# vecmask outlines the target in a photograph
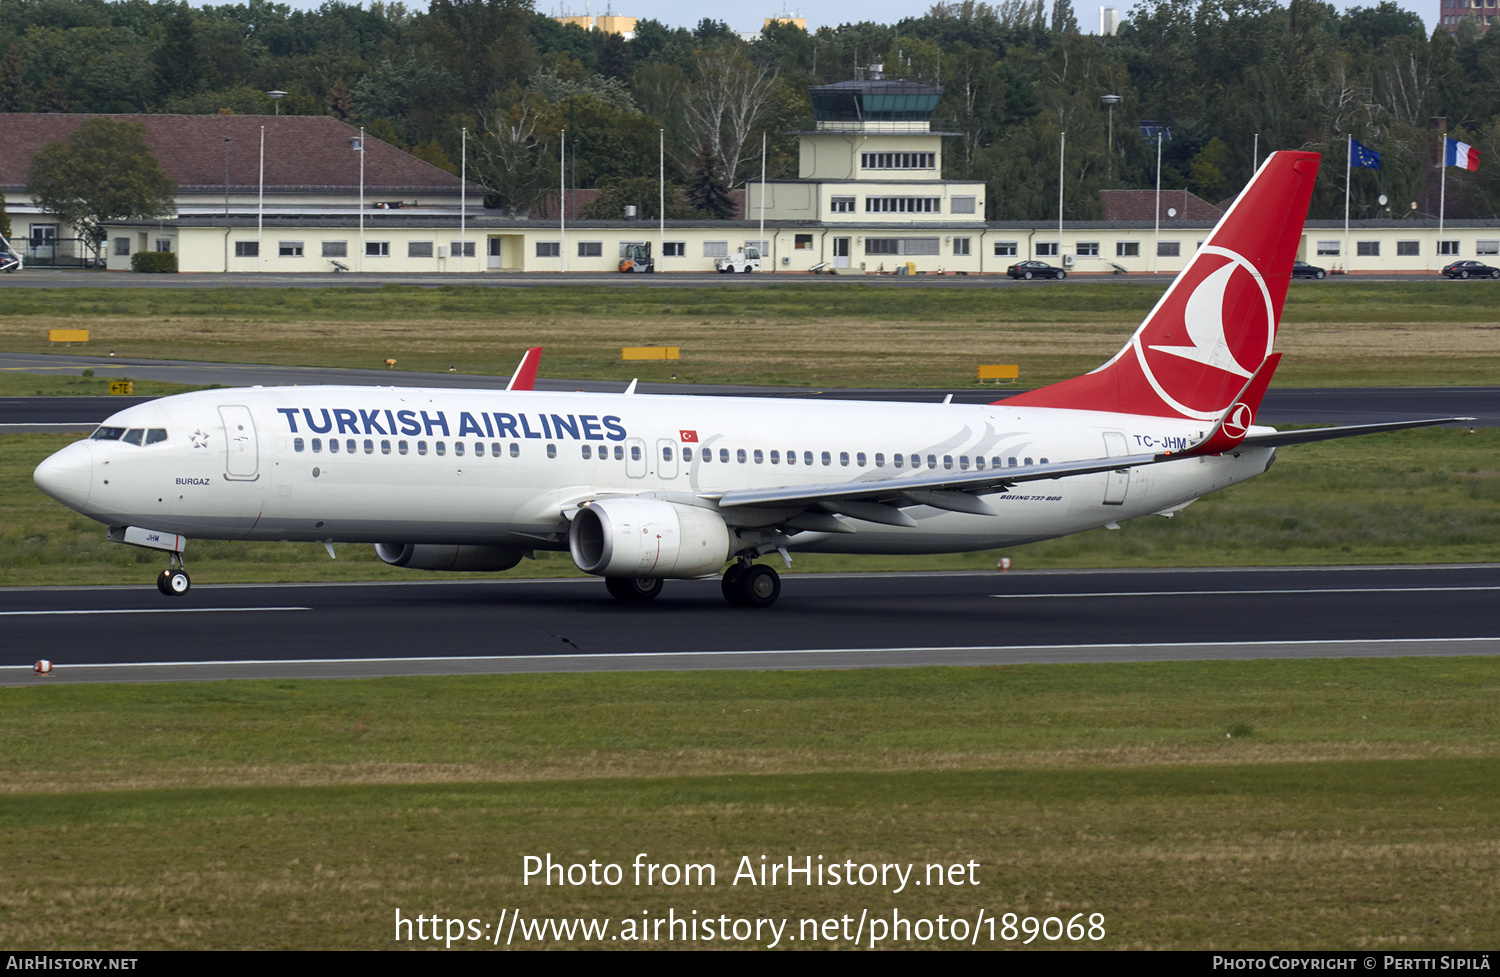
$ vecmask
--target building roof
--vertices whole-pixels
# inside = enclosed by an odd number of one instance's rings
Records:
[[[335,118],[326,116],[168,115],[138,114],[103,116],[144,126],[146,138],[168,176],[179,184],[180,192],[224,191],[226,184],[226,145],[228,190],[242,193],[263,188],[268,192],[359,192],[361,154],[352,148],[361,131]],[[460,178],[366,134],[364,154],[364,188],[367,196],[394,193],[458,194]],[[5,135],[0,141],[0,187],[24,188],[32,156],[47,143],[62,140],[98,114],[13,113],[0,116]],[[262,128],[265,135],[265,169],[263,185],[260,177]]]
[[[1154,190],[1110,190],[1100,191],[1104,202],[1107,221],[1128,221],[1137,220],[1152,221],[1156,215],[1162,220],[1200,220],[1217,221],[1225,211],[1184,189],[1161,191],[1159,195],[1161,210],[1159,215],[1154,214],[1158,192]],[[1168,210],[1175,210],[1175,214],[1169,214]]]

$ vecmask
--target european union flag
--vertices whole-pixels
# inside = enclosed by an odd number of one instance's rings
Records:
[[[1359,142],[1351,139],[1350,144],[1350,163],[1352,167],[1380,169],[1380,154],[1370,149]]]

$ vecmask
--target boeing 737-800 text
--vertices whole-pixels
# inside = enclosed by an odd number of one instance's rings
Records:
[[[189,538],[373,543],[386,563],[424,570],[505,570],[537,550],[569,550],[579,569],[604,577],[610,593],[621,599],[651,599],[667,580],[723,573],[723,594],[734,605],[767,606],[779,596],[779,577],[757,557],[791,552],[935,553],[1007,547],[1180,509],[1199,497],[1265,472],[1278,445],[1435,423],[1424,421],[1282,433],[1252,424],[1279,357],[1272,348],[1318,164],[1316,153],[1282,152],[1270,157],[1121,352],[1093,373],[983,406],[541,392],[531,389],[537,351],[530,352],[506,391],[333,386],[209,390],[164,398],[118,412],[88,439],[63,448],[36,468],[35,481],[48,495],[108,526],[109,539],[165,550],[170,564],[157,581],[164,594],[187,592],[182,552]]]

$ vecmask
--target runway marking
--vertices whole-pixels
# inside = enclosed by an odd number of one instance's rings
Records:
[[[1167,597],[1190,596],[1268,595],[1383,593],[1460,592],[1500,590],[1500,586],[1466,586],[1462,587],[1432,587],[1310,588],[1176,591],[1141,591],[991,594],[993,598],[1006,599],[1105,597]]]
[[[1059,651],[1097,649],[1128,649],[1244,647],[1283,647],[1396,644],[1414,642],[1445,644],[1500,641],[1500,636],[1476,637],[1234,641],[1212,642],[1103,643],[1001,646],[919,646],[660,652],[612,652],[569,654],[562,653],[510,655],[304,659],[230,660],[87,663],[71,666],[75,668],[109,668],[262,665],[290,665],[459,662],[642,659],[662,658],[669,659],[715,657],[869,654],[926,652],[988,652]]]
[[[75,609],[51,610],[0,611],[0,617],[21,616],[87,615],[147,614],[206,613],[274,612],[287,611],[309,611],[311,607],[291,606],[269,606],[265,607],[224,608],[168,608],[146,609]]]

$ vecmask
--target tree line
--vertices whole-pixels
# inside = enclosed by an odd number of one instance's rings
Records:
[[[0,6],[0,112],[271,114],[267,90],[285,90],[281,113],[335,115],[455,173],[467,129],[469,177],[487,187],[486,205],[520,213],[537,206],[559,183],[602,191],[592,216],[616,216],[627,202],[656,217],[659,147],[667,157],[668,216],[728,215],[727,190],[760,177],[762,133],[769,137],[765,165],[771,179],[798,175],[796,131],[812,124],[808,87],[848,79],[870,64],[884,64],[885,76],[939,84],[945,89],[935,119],[945,133],[944,177],[985,181],[989,219],[1044,219],[1055,216],[1061,134],[1068,219],[1102,218],[1101,189],[1155,187],[1158,141],[1143,134],[1143,122],[1171,135],[1160,140],[1162,185],[1218,201],[1236,194],[1268,151],[1306,148],[1325,153],[1312,215],[1342,216],[1346,135],[1382,153],[1381,168],[1355,170],[1350,193],[1356,217],[1406,216],[1423,197],[1437,145],[1429,120],[1443,116],[1452,135],[1479,148],[1488,163],[1449,182],[1448,216],[1494,216],[1500,209],[1500,31],[1485,33],[1475,19],[1427,35],[1420,18],[1389,0],[1343,12],[1314,0],[1140,0],[1113,38],[1082,34],[1069,0],[937,3],[925,15],[888,25],[865,22],[807,31],[777,23],[747,44],[724,22],[705,18],[691,31],[641,19],[632,40],[561,24],[535,10],[533,0],[432,0],[426,12],[379,0],[365,7],[332,0],[309,12],[262,0],[197,8],[167,0],[8,0]]]

